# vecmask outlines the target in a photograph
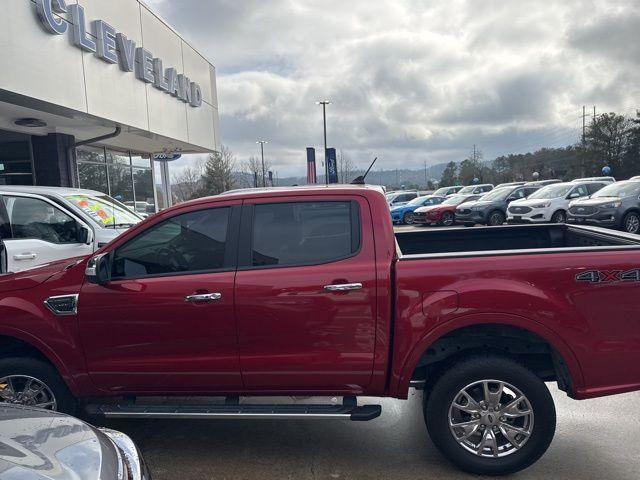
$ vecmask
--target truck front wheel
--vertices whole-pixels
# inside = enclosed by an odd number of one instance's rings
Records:
[[[0,404],[10,404],[34,407],[71,414],[75,411],[75,399],[58,373],[50,364],[32,358],[22,357],[0,358]]]
[[[448,369],[435,381],[429,394],[425,396],[424,411],[427,428],[436,447],[455,465],[465,471],[482,475],[503,475],[513,473],[528,467],[540,458],[548,448],[555,433],[556,417],[553,400],[544,383],[532,372],[518,363],[506,357],[489,356],[468,358]]]

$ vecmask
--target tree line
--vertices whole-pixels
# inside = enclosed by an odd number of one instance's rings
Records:
[[[467,185],[473,183],[475,178],[482,183],[500,184],[505,182],[533,180],[533,173],[538,172],[540,179],[558,178],[565,180],[581,177],[601,176],[603,168],[607,166],[611,168],[611,175],[619,179],[625,179],[640,174],[640,111],[637,111],[635,117],[628,117],[614,113],[605,113],[594,118],[586,128],[583,140],[576,144],[561,148],[543,148],[530,153],[501,156],[489,162],[482,161],[482,152],[476,151],[459,163],[449,161],[442,175],[440,182],[440,186]]]

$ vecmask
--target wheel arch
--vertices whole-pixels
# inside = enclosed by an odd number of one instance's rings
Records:
[[[25,332],[11,328],[4,327],[0,329],[0,358],[25,356],[43,361],[53,366],[60,375],[70,390],[74,395],[78,395],[78,387],[66,367],[63,361],[43,342],[39,339]]]
[[[426,334],[414,347],[404,363],[396,383],[392,381],[390,387],[391,393],[400,398],[407,398],[410,385],[416,371],[420,367],[424,357],[430,355],[429,350],[441,346],[438,342],[442,342],[459,334],[463,334],[471,329],[486,329],[496,335],[496,329],[510,329],[511,332],[518,331],[538,339],[549,348],[548,352],[554,359],[554,368],[565,369],[561,372],[556,371],[557,382],[564,382],[568,394],[572,396],[584,386],[584,380],[580,365],[575,355],[569,346],[554,332],[543,325],[529,319],[515,315],[507,314],[477,314],[455,319],[438,326]],[[466,341],[464,345],[454,345],[455,351],[446,358],[452,360],[461,355],[477,353],[473,343],[467,345]],[[499,353],[511,355],[502,349],[498,349]],[[497,351],[492,348],[493,354]]]

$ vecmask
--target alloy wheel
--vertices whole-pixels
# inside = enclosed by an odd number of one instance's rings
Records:
[[[409,225],[414,223],[414,217],[413,213],[409,212],[404,215],[404,222]]]
[[[553,223],[566,223],[566,216],[564,212],[559,211],[554,214],[552,220]]]
[[[447,212],[443,214],[442,219],[442,224],[445,226],[449,226],[453,225],[454,221],[454,217],[452,213]]]
[[[3,403],[41,408],[54,411],[57,410],[57,401],[51,389],[42,381],[34,377],[23,375],[13,375],[0,378],[0,404]]]
[[[522,392],[512,385],[503,381],[487,379],[475,382],[461,389],[455,396],[449,408],[448,421],[450,431],[457,443],[466,450],[480,457],[493,458],[503,457],[513,454],[522,448],[532,435],[534,423],[534,413],[530,402]]]
[[[504,224],[504,216],[499,212],[494,212],[490,217],[489,221],[489,225],[492,226],[498,226]]]
[[[640,230],[640,218],[636,215],[632,214],[627,216],[625,223],[625,231],[629,233],[638,233]]]

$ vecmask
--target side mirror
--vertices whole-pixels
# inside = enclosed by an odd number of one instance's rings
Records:
[[[573,199],[581,197],[579,196],[581,195],[577,192],[575,192],[571,193],[568,197],[568,199]]]
[[[517,197],[508,197],[507,199],[507,203],[509,203],[517,199],[515,198]]]
[[[93,242],[93,233],[91,229],[81,224],[78,224],[78,239],[79,243],[82,243],[90,246]]]
[[[86,266],[85,275],[88,282],[101,285],[106,284],[111,278],[110,258],[108,253],[103,253],[90,258]]]

